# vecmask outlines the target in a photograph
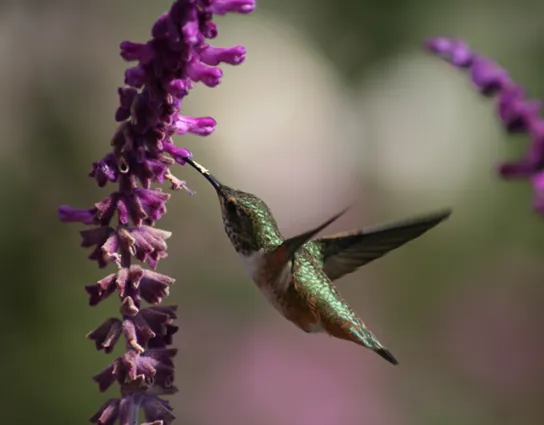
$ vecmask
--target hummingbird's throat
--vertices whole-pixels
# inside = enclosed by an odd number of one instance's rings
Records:
[[[256,242],[247,234],[241,226],[234,226],[226,224],[225,226],[225,230],[234,248],[239,255],[248,256],[255,253],[255,252],[259,251],[259,247]]]

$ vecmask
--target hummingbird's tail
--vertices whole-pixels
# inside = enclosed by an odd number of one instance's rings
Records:
[[[376,353],[386,360],[394,365],[398,365],[399,363],[398,361],[388,349],[384,348],[377,348],[372,350],[376,352]]]
[[[354,329],[351,334],[357,339],[352,341],[364,346],[370,349],[386,360],[390,363],[394,365],[398,365],[400,363],[398,361],[392,353],[380,343],[376,336],[369,330],[365,327],[362,329]]]
[[[359,318],[352,318],[351,320],[341,321],[337,321],[325,322],[323,325],[326,332],[331,336],[341,339],[350,341],[367,348],[375,352],[393,365],[399,365],[398,361],[389,350],[382,345],[377,338],[366,326]]]

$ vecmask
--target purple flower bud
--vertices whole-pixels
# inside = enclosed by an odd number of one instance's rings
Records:
[[[160,399],[156,397],[146,397],[142,403],[142,407],[145,417],[148,422],[155,423],[161,423],[164,425],[170,425],[175,418],[172,412],[172,408],[168,402]]]
[[[177,332],[178,327],[173,324],[173,320],[177,318],[176,314],[177,306],[154,306],[140,310],[138,314],[130,319],[135,326],[137,341],[142,345],[146,345],[150,348],[160,348],[172,344],[172,336]],[[150,341],[154,341],[153,345]]]
[[[200,82],[204,83],[207,87],[214,87],[220,84],[220,80],[222,76],[222,72],[221,69],[213,67],[209,67],[198,62],[193,61],[188,64],[187,69],[187,75],[195,82]]]
[[[104,187],[108,181],[112,182],[116,182],[118,177],[117,170],[117,165],[115,157],[113,154],[107,154],[103,159],[92,164],[92,170],[89,174],[89,176],[95,178],[99,186],[100,187]]]
[[[227,63],[232,65],[236,65],[242,63],[245,59],[245,55],[247,51],[245,47],[241,46],[236,46],[228,48],[222,48],[214,47],[207,45],[201,50],[200,55],[201,61],[206,64],[212,66],[216,66],[222,62]]]
[[[199,25],[196,20],[192,21],[186,23],[183,27],[181,31],[183,35],[185,43],[190,46],[194,46],[198,44],[202,39],[202,35],[199,30]]]
[[[150,189],[151,182],[162,184],[164,181],[167,174],[169,174],[169,167],[174,161],[162,155],[158,155],[152,154],[147,150],[143,162],[134,163],[131,170],[141,183],[142,187],[146,189]],[[153,150],[155,148],[156,143],[153,143]]]
[[[120,399],[113,398],[106,401],[96,414],[91,417],[90,420],[91,423],[95,423],[99,425],[114,425],[118,419],[121,424],[128,424],[128,414],[122,418],[120,416]]]
[[[172,358],[176,353],[176,349],[164,349],[163,347],[151,348],[145,351],[140,347],[148,342],[151,338],[164,337],[177,331],[177,327],[171,326],[170,322],[175,318],[172,307],[160,309],[156,307],[151,309],[144,309],[131,320],[125,320],[122,325],[123,331],[138,349],[129,350],[125,355],[119,357],[110,365],[93,378],[98,384],[101,391],[106,391],[117,379],[122,385],[138,380],[139,390],[147,390],[142,387],[156,384],[166,389],[172,386],[173,380],[173,363]],[[169,331],[169,326],[174,328],[173,332]]]
[[[166,252],[167,246],[165,240],[171,236],[171,232],[166,231],[142,225],[129,230],[124,228],[119,230],[118,235],[121,242],[138,260],[147,262],[154,270],[159,260],[167,256]]]
[[[116,274],[110,274],[96,283],[95,285],[87,285],[85,288],[90,297],[89,298],[89,305],[93,306],[106,299],[115,291],[116,287],[115,285],[117,278]]]
[[[153,59],[153,51],[148,44],[135,43],[128,41],[123,41],[120,45],[121,52],[121,56],[124,60],[129,61],[138,61],[142,64],[145,64],[149,62]]]
[[[147,76],[144,68],[140,66],[134,66],[136,67],[128,68],[125,72],[125,84],[137,88],[141,88],[145,84],[147,80]]]
[[[121,334],[122,330],[122,324],[120,320],[116,318],[109,318],[102,324],[97,328],[88,334],[87,337],[95,342],[97,350],[103,350],[107,353],[111,353]]]
[[[452,64],[459,67],[468,67],[472,65],[473,59],[473,55],[466,43],[460,40],[450,39],[441,37],[430,39],[426,42],[426,47],[432,52],[440,56]]]
[[[173,320],[177,317],[175,314],[175,310],[178,306],[155,306],[157,307],[152,307],[142,310],[142,317],[144,317],[147,323],[154,328],[160,325],[160,332],[156,332],[156,335],[148,341],[148,348],[162,348],[171,345],[173,342],[173,335],[178,331],[178,327],[172,324]]]
[[[507,72],[492,61],[484,58],[476,57],[473,61],[471,68],[472,79],[476,87],[485,95],[494,95],[506,86],[510,81],[509,77]]]
[[[118,257],[116,252],[117,248],[117,237],[114,230],[111,228],[105,226],[82,231],[81,232],[82,240],[81,247],[96,247],[89,257],[90,259],[98,262],[100,268],[105,267],[109,261],[115,261]]]
[[[119,270],[117,274],[117,278],[116,285],[118,290],[121,297],[131,301],[134,297],[135,298],[139,299],[138,291],[134,291],[134,289],[137,289],[140,281],[143,275],[144,271],[141,266],[137,265],[131,265],[130,267],[126,267]],[[138,312],[138,307],[136,307],[135,313],[130,315],[131,317]]]
[[[111,220],[116,210],[118,198],[119,198],[118,193],[113,193],[101,201],[94,204],[97,211],[96,214],[97,218],[104,224],[108,224]]]
[[[130,385],[130,391],[144,392],[153,385],[155,375],[158,364],[155,360],[144,356],[146,354],[140,355],[136,350],[129,350],[124,355],[117,358],[112,364],[113,368],[107,368],[104,373],[110,372],[119,383],[123,387]]]
[[[98,220],[96,218],[97,208],[93,208],[86,210],[79,209],[75,209],[66,205],[63,205],[58,208],[59,218],[62,222],[80,222],[84,224],[98,224]]]
[[[171,165],[171,162],[167,161],[166,157],[162,157],[159,159],[147,159],[144,164],[145,169],[150,173],[154,182],[161,184],[164,182],[165,176],[169,170],[169,165]]]
[[[163,13],[158,19],[153,26],[151,31],[152,37],[157,39],[166,38],[168,35],[168,22],[170,17],[169,13]]]
[[[147,219],[153,222],[159,220],[166,211],[166,203],[171,195],[163,192],[161,189],[151,189],[137,188],[132,191],[131,208],[137,212],[138,218]]]
[[[188,93],[188,85],[186,80],[182,79],[178,79],[174,80],[168,81],[167,85],[165,88],[166,91],[173,96],[176,97],[180,98],[186,96]]]
[[[110,364],[104,369],[100,372],[92,377],[92,378],[98,385],[100,392],[104,392],[108,390],[108,389],[115,381],[115,377],[113,373],[113,366]]]
[[[152,305],[161,303],[163,299],[169,295],[169,288],[176,280],[166,275],[149,270],[144,270],[140,281],[138,282],[141,296],[145,301]]]
[[[123,121],[129,118],[132,104],[138,93],[136,89],[129,87],[119,88],[118,91],[120,105],[117,110],[115,116],[115,121],[119,122]]]
[[[534,171],[534,165],[532,162],[525,159],[511,162],[503,162],[498,166],[498,170],[502,177],[509,179],[520,178],[526,178],[532,175]]]
[[[244,13],[248,13],[252,12],[255,8],[255,0],[211,0],[210,4],[208,7],[209,12],[214,14],[221,15],[225,14],[229,12]]]
[[[499,116],[509,133],[527,132],[531,123],[538,119],[540,113],[541,101],[530,101],[526,100],[524,91],[520,86],[511,85],[504,88],[499,95],[497,106]]]
[[[178,147],[171,143],[164,143],[164,152],[168,153],[176,162],[182,165],[185,165],[185,159],[193,157],[192,156],[191,152],[186,149]]]
[[[200,26],[204,38],[208,39],[212,39],[216,38],[218,34],[217,25],[212,21],[208,19],[204,19]]]
[[[216,122],[213,118],[209,117],[196,117],[182,116],[178,116],[176,121],[173,125],[177,134],[182,135],[188,132],[199,135],[204,136],[211,134],[215,128]]]
[[[129,209],[128,200],[121,196],[117,196],[117,202],[116,207],[118,215],[118,220],[119,224],[124,225],[128,225],[130,221],[131,216],[136,219],[136,225],[140,225],[145,217],[145,213],[141,209],[136,209],[136,205],[132,205],[132,209]]]

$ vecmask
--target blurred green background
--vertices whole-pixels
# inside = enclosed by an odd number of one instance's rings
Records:
[[[214,89],[197,87],[183,105],[185,115],[212,115],[218,122],[216,132],[208,138],[178,137],[177,143],[188,148],[225,183],[257,194],[268,202],[287,236],[306,230],[354,201],[356,205],[329,232],[370,225],[451,206],[455,212],[448,222],[400,250],[338,282],[340,291],[402,363],[395,369],[368,350],[321,335],[307,335],[280,317],[253,287],[224,235],[215,194],[190,168],[175,167],[174,172],[199,193],[194,197],[175,193],[160,227],[173,231],[168,256],[158,269],[177,278],[169,302],[180,304],[177,368],[178,394],[172,398],[180,425],[433,425],[542,424],[544,391],[543,220],[532,213],[529,184],[501,182],[492,169],[499,160],[519,156],[527,143],[522,137],[508,140],[499,128],[492,103],[474,94],[466,77],[419,49],[423,38],[440,34],[461,37],[508,68],[534,97],[544,97],[544,3],[536,0],[337,0],[261,0],[254,15],[220,17],[218,45],[244,44],[249,49],[244,65],[226,68],[222,84]],[[83,286],[104,277],[79,246],[79,225],[64,225],[57,221],[56,208],[61,203],[85,209],[108,194],[87,177],[91,163],[106,154],[116,125],[113,118],[126,64],[117,56],[120,40],[146,41],[153,21],[171,5],[167,0],[86,1],[0,1],[0,125],[3,135],[0,144],[2,265],[4,270],[0,314],[3,333],[2,391],[3,423],[85,423],[105,399],[90,378],[114,358],[97,352],[84,335],[117,310],[116,298],[90,309]]]

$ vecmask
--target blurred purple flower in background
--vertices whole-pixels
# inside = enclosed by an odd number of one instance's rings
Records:
[[[117,183],[117,190],[89,209],[75,209],[68,206],[59,206],[59,219],[64,222],[79,222],[93,227],[82,232],[82,246],[93,248],[90,257],[101,269],[114,262],[118,271],[87,287],[91,305],[96,305],[117,290],[121,300],[121,319],[109,318],[87,336],[96,343],[96,349],[110,353],[121,335],[126,339],[127,351],[93,378],[104,392],[116,381],[120,384],[121,398],[109,399],[91,419],[95,424],[112,425],[118,420],[123,425],[137,424],[140,407],[148,424],[170,424],[174,419],[171,406],[157,396],[175,393],[173,357],[177,350],[168,347],[177,328],[174,324],[176,306],[156,306],[167,296],[174,279],[143,267],[156,268],[159,261],[167,256],[165,243],[172,233],[153,227],[166,212],[166,203],[170,195],[151,187],[152,183],[162,184],[167,179],[173,190],[182,189],[188,190],[185,184],[171,173],[170,166],[177,162],[183,165],[190,152],[173,144],[172,136],[190,133],[205,136],[214,131],[215,121],[210,117],[188,117],[180,114],[182,101],[197,81],[211,87],[219,85],[222,74],[219,63],[239,64],[244,61],[246,49],[241,46],[226,48],[211,47],[205,40],[217,37],[217,27],[212,21],[213,15],[230,12],[249,13],[255,8],[254,0],[179,0],[174,2],[169,12],[162,15],[153,26],[151,40],[144,44],[126,41],[121,44],[121,56],[128,61],[137,61],[138,65],[128,69],[125,74],[126,87],[118,88],[120,104],[114,116],[120,124],[112,140],[112,152],[93,164],[91,174],[101,188],[109,182]],[[141,308],[142,299],[151,306]],[[134,264],[134,258],[144,264]],[[115,214],[118,223],[112,224]]]
[[[544,119],[540,116],[541,106],[541,101],[530,100],[526,97],[525,90],[511,79],[507,71],[491,60],[472,51],[465,42],[455,39],[439,37],[430,39],[426,42],[426,48],[444,59],[451,64],[462,69],[467,69],[470,73],[474,85],[484,96],[495,96],[497,113],[505,129],[510,133],[527,133],[530,138],[530,143],[523,158],[513,162],[503,162],[498,168],[500,174],[505,178],[526,178],[531,180],[534,191],[534,208],[539,214],[544,214]]]

